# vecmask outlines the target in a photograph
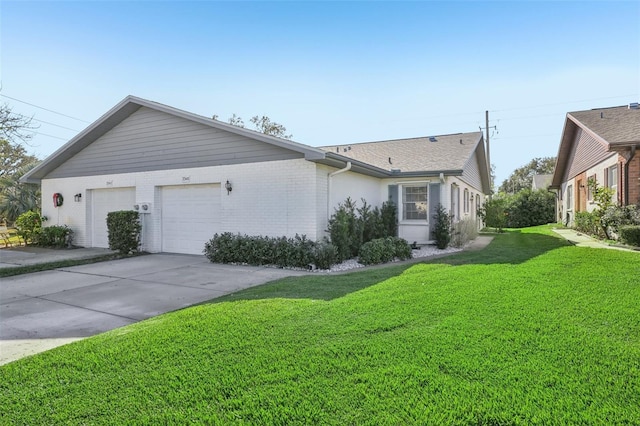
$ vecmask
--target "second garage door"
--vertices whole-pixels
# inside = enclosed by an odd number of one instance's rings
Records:
[[[161,192],[162,252],[193,254],[202,254],[205,242],[212,238],[215,233],[219,232],[220,222],[220,184],[209,184],[205,185],[162,186]]]

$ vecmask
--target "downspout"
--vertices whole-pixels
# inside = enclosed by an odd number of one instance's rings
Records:
[[[328,174],[327,200],[327,221],[329,220],[330,216],[331,193],[332,185],[332,177],[336,176],[337,175],[348,171],[351,170],[352,164],[349,160],[346,165],[347,166],[342,169],[340,169]]]
[[[624,180],[625,184],[624,195],[624,204],[629,206],[629,191],[630,187],[629,176],[629,167],[631,162],[636,154],[636,148],[640,146],[640,145],[636,145],[631,147],[630,152],[630,156],[627,160],[625,164],[624,171]]]

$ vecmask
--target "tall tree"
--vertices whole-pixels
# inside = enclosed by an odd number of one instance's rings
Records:
[[[31,211],[40,212],[40,186],[36,184],[22,183],[19,180],[23,175],[37,164],[35,162],[23,166],[12,173],[0,177],[0,219],[10,223],[13,223],[19,215],[31,210]]]
[[[17,145],[22,143],[27,142],[31,139],[32,135],[30,131],[34,129],[31,118],[23,116],[19,114],[13,113],[12,109],[6,104],[0,104],[0,140],[6,141],[13,145]]]
[[[271,121],[269,117],[265,116],[260,117],[256,115],[250,119],[254,126],[254,130],[268,135],[286,139],[291,139],[292,135],[287,133],[286,127],[281,124]],[[245,124],[242,118],[238,116],[234,113],[231,118],[228,119],[228,123],[238,127],[244,128]],[[212,115],[213,120],[218,120],[218,115]]]
[[[4,139],[0,139],[0,177],[11,175],[15,173],[26,166],[36,163],[40,160],[36,157],[28,154],[23,146],[18,144],[13,144]]]
[[[533,159],[525,165],[514,170],[508,179],[504,180],[500,187],[498,188],[499,192],[508,193],[516,193],[524,189],[531,189],[534,175],[543,174],[552,174],[554,170],[556,161],[556,157],[539,157]]]

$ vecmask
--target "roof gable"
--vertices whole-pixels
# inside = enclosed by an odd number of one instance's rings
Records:
[[[625,107],[613,107],[588,110],[567,113],[560,143],[551,188],[558,188],[565,181],[611,156],[616,151],[628,149],[632,146],[640,145],[640,109]]]
[[[22,182],[36,182],[45,177],[81,176],[100,173],[100,167],[107,167],[105,163],[114,157],[120,158],[121,172],[130,170],[124,165],[127,161],[132,161],[138,171],[179,167],[180,160],[171,161],[171,155],[177,153],[185,154],[184,146],[179,145],[187,141],[190,148],[199,143],[200,149],[196,149],[191,156],[196,160],[186,163],[186,167],[194,167],[252,161],[261,156],[262,161],[270,156],[275,157],[317,159],[325,157],[321,150],[301,144],[267,135],[180,110],[165,105],[131,96],[122,101],[24,176]],[[117,135],[119,126],[127,127],[127,122],[144,112],[155,112],[156,118],[161,115],[166,117],[165,123],[154,122],[154,117],[146,122],[146,132],[151,139],[145,140],[141,135],[145,130],[130,126],[127,144],[129,152],[123,147],[109,146]],[[236,144],[254,149],[259,145],[267,148],[247,156],[239,155],[234,159],[224,157],[224,153],[213,155],[211,141],[224,139],[225,135]],[[191,135],[200,132],[201,138],[188,140],[189,134],[176,135],[172,145],[170,132],[162,132],[162,126],[171,121],[177,127],[187,128]],[[141,157],[147,162],[145,166],[138,161]],[[108,167],[106,171],[114,172],[113,167]],[[103,162],[96,157],[103,154]],[[155,164],[150,164],[154,159],[159,161]],[[235,150],[243,147],[234,146]],[[227,152],[227,157],[234,155]],[[155,139],[151,138],[155,131]]]

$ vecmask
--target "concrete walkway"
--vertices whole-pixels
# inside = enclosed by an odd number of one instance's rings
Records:
[[[578,232],[572,229],[557,228],[552,230],[561,236],[574,245],[580,247],[585,247],[605,249],[609,249],[633,252],[635,252],[635,250],[626,247],[614,246],[601,241],[597,240],[586,235]]]
[[[0,268],[23,266],[54,262],[66,260],[76,260],[93,258],[116,253],[110,249],[94,248],[54,249],[29,246],[23,246],[21,247],[16,247],[0,249]]]

